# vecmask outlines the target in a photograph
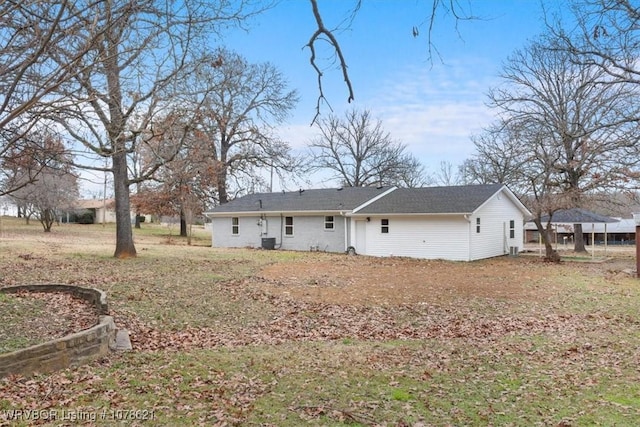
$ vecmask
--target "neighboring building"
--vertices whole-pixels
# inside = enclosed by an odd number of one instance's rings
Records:
[[[574,225],[578,223],[582,224],[583,237],[586,244],[591,245],[593,240],[598,244],[606,243],[610,245],[627,244],[635,244],[635,223],[634,219],[613,218],[601,215],[584,209],[575,208],[573,209],[559,210],[552,215],[551,228],[552,242],[562,244],[572,244],[574,239]],[[531,243],[540,241],[540,234],[534,222],[526,222],[525,227],[525,241]],[[546,225],[549,216],[544,216],[541,221]]]
[[[505,185],[496,184],[444,187],[432,187],[411,189],[360,187],[332,189],[301,190],[296,192],[264,193],[245,196],[218,207],[205,215],[212,219],[212,247],[256,247],[337,252],[351,251],[359,254],[377,256],[404,256],[416,258],[468,261],[492,257],[517,252],[522,245],[524,219],[531,214]]]
[[[85,200],[79,200],[76,204],[73,214],[69,215],[69,222],[93,223],[95,224],[108,223],[112,223],[116,222],[116,216],[114,207],[115,199],[89,199]]]

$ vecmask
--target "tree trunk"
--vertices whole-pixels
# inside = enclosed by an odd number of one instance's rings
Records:
[[[180,211],[180,236],[183,237],[187,237],[188,233],[187,232],[187,225],[186,216],[183,208],[181,208]]]
[[[44,232],[51,232],[51,229],[54,221],[53,216],[51,209],[45,209],[42,213],[41,220],[44,230]]]
[[[226,171],[223,167],[222,169],[217,175],[217,181],[216,183],[218,192],[219,202],[221,205],[228,202],[228,196],[226,186],[226,181],[227,175]]]
[[[137,255],[133,240],[130,213],[130,196],[128,182],[128,171],[127,166],[126,153],[123,151],[114,154],[112,158],[113,164],[114,187],[116,218],[116,248],[114,257],[119,258],[129,258]]]
[[[135,219],[135,227],[136,229],[140,229],[141,228],[140,221],[140,216],[138,212],[136,212]]]
[[[574,251],[577,252],[587,252],[585,245],[583,231],[581,222],[577,224],[574,224]]]
[[[552,262],[560,262],[560,257],[557,251],[553,249],[552,241],[552,237],[549,228],[543,226],[540,218],[534,218],[533,220],[537,227],[539,232],[542,237],[542,240],[545,247],[545,260]]]

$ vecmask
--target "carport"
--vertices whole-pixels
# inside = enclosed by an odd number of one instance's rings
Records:
[[[607,249],[607,224],[612,223],[619,222],[619,220],[584,209],[578,208],[559,210],[553,213],[551,217],[551,223],[556,229],[561,226],[569,226],[573,227],[576,224],[583,224],[583,235],[586,232],[585,225],[591,225],[591,235],[592,257],[595,257],[595,224],[604,224],[604,254],[606,257]],[[547,222],[549,217],[547,216],[542,218],[542,222]]]

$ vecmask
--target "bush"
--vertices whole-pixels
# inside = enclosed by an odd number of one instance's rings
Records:
[[[94,222],[94,214],[91,212],[85,212],[85,213],[77,215],[76,222],[80,224],[93,224]]]

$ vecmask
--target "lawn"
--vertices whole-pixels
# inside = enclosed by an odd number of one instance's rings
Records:
[[[29,378],[13,377],[0,380],[0,425],[31,425],[35,409],[39,424],[131,425],[402,426],[460,425],[569,426],[640,424],[640,292],[639,281],[623,272],[635,265],[630,253],[617,254],[608,262],[547,264],[534,257],[508,257],[469,263],[241,249],[223,250],[209,248],[209,234],[198,228],[191,246],[172,229],[150,223],[134,231],[138,258],[126,260],[113,259],[115,231],[112,225],[62,225],[45,234],[39,224],[27,225],[5,217],[0,223],[0,286],[37,283],[66,283],[99,288],[107,292],[111,311],[118,326],[130,330],[134,351],[113,354],[82,367]],[[0,296],[0,351],[33,343],[34,336],[17,337],[29,328],[24,325],[51,309],[42,301]]]

